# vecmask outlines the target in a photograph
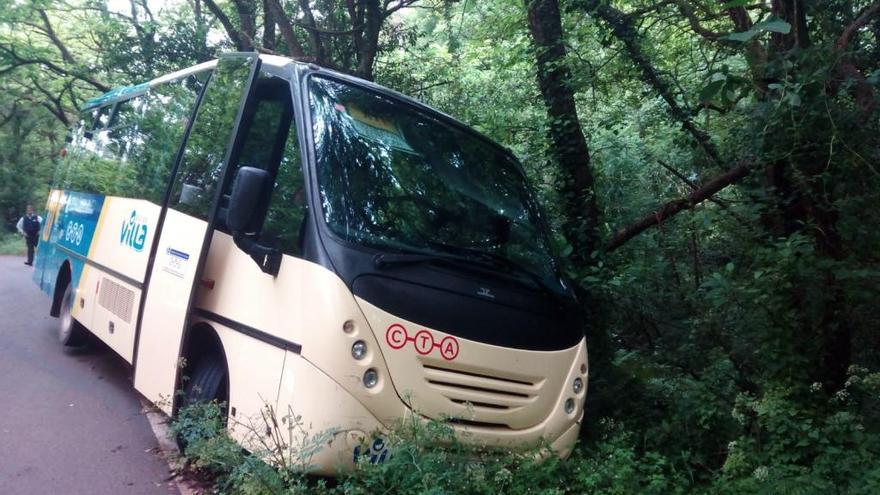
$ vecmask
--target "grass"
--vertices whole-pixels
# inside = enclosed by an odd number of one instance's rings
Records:
[[[0,255],[26,255],[26,245],[24,240],[21,236],[14,233],[0,232]]]

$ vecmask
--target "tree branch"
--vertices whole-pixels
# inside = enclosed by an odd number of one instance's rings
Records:
[[[723,209],[739,222],[740,224],[744,225],[748,223],[746,219],[730,209],[728,203],[719,199],[714,196],[710,196],[705,199],[717,205]],[[668,164],[662,160],[657,160],[660,165],[685,183],[693,190],[696,191],[701,187],[696,183],[692,181]]]
[[[303,17],[307,26],[314,29],[307,29],[309,43],[311,54],[319,63],[323,63],[325,60],[323,42],[321,34],[317,29],[317,24],[316,22],[308,0],[299,0],[299,4],[302,11]]]
[[[688,109],[683,107],[676,99],[669,86],[642,50],[640,35],[631,18],[621,11],[600,0],[587,0],[582,3],[586,10],[593,13],[607,24],[616,38],[624,45],[630,58],[641,73],[643,81],[655,90],[666,103],[670,115],[682,125],[683,129],[687,131],[708,156],[717,164],[721,163],[720,157],[708,134],[696,127],[690,116],[692,112]]]
[[[71,123],[67,116],[61,101],[60,95],[56,95],[41,86],[36,78],[31,78],[31,84],[41,93],[46,97],[47,101],[43,102],[44,106],[60,121],[63,123],[65,127],[70,127]]]
[[[275,19],[290,54],[292,56],[296,58],[302,58],[306,56],[303,49],[292,28],[292,24],[290,19],[284,11],[278,0],[266,0],[267,5]]]
[[[722,34],[710,30],[703,27],[693,10],[686,0],[676,0],[676,3],[680,12],[688,22],[692,30],[704,38],[713,41],[717,41],[721,38]]]
[[[628,16],[635,18],[643,16],[643,15],[657,11],[668,5],[672,4],[676,2],[676,0],[662,0],[664,1],[657,2],[649,6],[638,9],[635,9],[627,13]]]
[[[692,208],[721,190],[747,176],[753,168],[749,165],[741,164],[716,177],[686,197],[673,200],[668,202],[653,212],[647,215],[640,220],[623,228],[619,229],[605,245],[606,252],[611,252],[649,228],[653,226],[658,225],[684,210]]]
[[[383,20],[391,16],[395,12],[404,8],[411,6],[420,0],[398,0],[395,5],[391,6],[391,2],[386,1],[383,6],[384,10],[382,17]]]
[[[854,83],[849,90],[856,102],[862,110],[864,118],[873,114],[876,103],[874,87],[866,81],[864,75],[854,64],[848,56],[843,55],[840,61],[831,84],[832,92],[837,92],[846,80],[851,79]],[[841,54],[860,28],[867,24],[880,10],[880,0],[875,0],[872,4],[865,8],[855,21],[845,28],[843,32],[834,45],[834,52]]]
[[[98,81],[90,76],[74,71],[65,68],[51,61],[43,59],[35,59],[20,57],[12,48],[0,45],[0,51],[4,52],[14,59],[17,66],[34,65],[39,65],[44,67],[59,75],[76,78],[91,85],[100,91],[105,92],[109,91],[110,87]]]
[[[699,189],[698,185],[683,174],[662,160],[657,159],[657,162],[665,169],[684,183],[693,190],[695,191]],[[723,208],[729,207],[726,203],[711,196],[707,198],[707,200],[714,203]]]
[[[843,50],[849,43],[857,31],[870,21],[873,16],[880,12],[880,0],[875,0],[875,2],[864,9],[854,22],[849,25],[843,32],[834,45],[834,49],[839,52]]]
[[[249,0],[231,0],[234,6],[239,20],[239,32],[246,45],[242,48],[246,51],[253,50],[255,45],[256,29],[256,7],[253,1]]]
[[[241,50],[245,50],[245,44],[239,31],[227,16],[213,0],[204,0],[204,3],[220,22],[230,39],[237,48]]]
[[[66,47],[56,34],[47,15],[45,10],[41,9],[37,9],[37,10],[44,24],[44,29],[43,31],[59,51],[64,61],[70,64],[76,64],[75,60]]]

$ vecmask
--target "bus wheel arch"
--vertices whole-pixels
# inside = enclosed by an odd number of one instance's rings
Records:
[[[62,264],[56,276],[52,304],[50,310],[50,316],[57,317],[60,315],[61,305],[64,293],[71,280],[71,269],[69,261],[65,260]]]
[[[228,409],[229,393],[229,369],[225,351],[219,335],[213,327],[206,323],[197,323],[191,327],[184,337],[181,350],[182,364],[179,372],[177,389],[182,391],[175,403],[174,412],[177,413],[180,408],[196,402],[215,400],[219,403],[227,403],[224,409]]]

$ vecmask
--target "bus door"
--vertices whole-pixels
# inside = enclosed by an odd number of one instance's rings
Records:
[[[258,70],[259,59],[256,53],[222,55],[204,91],[174,172],[158,226],[157,239],[147,271],[144,301],[135,345],[134,368],[134,384],[136,389],[168,414],[172,412],[181,344],[213,232],[230,155],[234,146],[243,110]]]

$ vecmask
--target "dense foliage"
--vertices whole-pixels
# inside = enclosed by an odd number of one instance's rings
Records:
[[[512,149],[522,159],[554,226],[556,248],[581,291],[591,352],[590,392],[580,447],[570,461],[534,464],[517,455],[453,465],[455,477],[437,479],[446,454],[417,450],[416,476],[396,479],[385,469],[365,470],[346,482],[353,492],[398,486],[411,492],[514,493],[752,492],[875,493],[880,489],[880,337],[877,332],[880,230],[880,113],[877,108],[880,79],[880,2],[864,0],[710,0],[361,1],[264,2],[195,0],[171,3],[154,12],[154,3],[134,0],[120,9],[98,0],[5,2],[0,2],[0,206],[7,225],[18,217],[26,201],[43,202],[65,131],[81,102],[116,84],[132,83],[209,58],[218,50],[238,48],[293,55],[368,77],[441,108]]]

